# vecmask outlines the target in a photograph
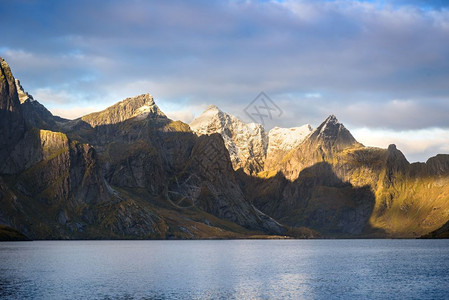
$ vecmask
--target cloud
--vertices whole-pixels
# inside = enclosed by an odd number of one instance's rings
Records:
[[[194,120],[195,116],[193,112],[182,110],[184,111],[171,111],[166,113],[169,118],[173,120],[179,120],[183,122],[188,124],[192,122]]]
[[[50,109],[50,110],[53,115],[62,117],[68,119],[75,119],[83,116],[93,112],[100,111],[105,108],[102,107],[94,106],[87,106],[83,107],[69,108],[62,107],[58,107]]]
[[[65,91],[54,91],[50,88],[40,88],[35,91],[34,96],[37,99],[45,99],[45,102],[51,104],[65,104],[76,101],[71,94]]]

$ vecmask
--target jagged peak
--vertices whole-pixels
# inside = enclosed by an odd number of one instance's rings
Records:
[[[0,57],[0,63],[3,69],[4,68],[9,68],[9,66],[5,59],[2,57]]]
[[[227,120],[234,117],[220,110],[217,106],[212,104],[207,107],[204,111],[189,124],[192,129],[199,132],[204,133],[211,123],[215,123],[218,119],[222,126],[226,126]]]
[[[15,83],[19,99],[20,103],[22,104],[26,102],[27,101],[37,101],[33,98],[34,97],[24,90],[21,84],[19,79],[15,78]]]
[[[189,124],[192,130],[198,133],[203,134],[209,131],[211,126],[215,128],[218,124],[222,129],[230,128],[236,126],[251,128],[253,130],[260,130],[265,132],[263,125],[256,123],[248,123],[244,122],[237,117],[233,115],[227,113],[223,111],[215,105],[209,105],[204,111]]]
[[[110,107],[117,105],[134,104],[143,106],[145,105],[152,106],[150,105],[155,105],[155,103],[154,99],[152,95],[148,93],[147,93],[132,97],[129,97],[117,103]]]
[[[81,118],[84,121],[88,123],[93,127],[100,125],[113,124],[119,123],[135,117],[139,119],[143,119],[150,115],[153,116],[162,117],[166,118],[165,114],[159,109],[151,95],[147,93],[133,97],[127,98],[109,107],[102,111],[89,114]]]
[[[328,116],[324,122],[324,123],[331,124],[339,124],[339,122],[336,116],[332,114]]]
[[[352,146],[358,143],[349,131],[345,127],[342,123],[340,123],[335,115],[331,114],[324,122],[313,131],[309,138],[310,139],[319,142],[323,142],[327,144],[335,146],[342,149],[347,147]]]
[[[17,90],[15,84],[15,79],[13,75],[10,67],[4,59],[0,57],[0,109],[5,109],[11,111],[15,111],[20,110],[20,103],[18,99]]]
[[[210,105],[206,108],[205,112],[209,111],[222,112],[216,105],[212,104]]]
[[[397,148],[395,144],[390,144],[388,147],[389,152],[390,151],[394,151],[398,149]]]
[[[331,114],[331,115],[326,118],[326,119],[317,129],[319,128],[321,133],[322,132],[323,132],[330,127],[343,127],[344,129],[344,125],[338,121],[337,117],[335,115]]]

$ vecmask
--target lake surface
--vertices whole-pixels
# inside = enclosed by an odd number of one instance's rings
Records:
[[[368,298],[373,299],[449,299],[449,240],[223,240],[213,241],[49,241],[0,243],[0,298],[5,299],[185,299],[328,299]]]

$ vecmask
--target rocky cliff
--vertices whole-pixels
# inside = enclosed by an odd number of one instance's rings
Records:
[[[21,139],[26,131],[26,126],[18,96],[14,78],[8,64],[0,57],[0,167],[5,161],[12,150]]]

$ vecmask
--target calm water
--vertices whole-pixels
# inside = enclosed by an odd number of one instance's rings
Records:
[[[0,243],[0,298],[11,299],[35,298],[42,299],[199,299],[277,299],[282,298],[293,299],[366,298],[449,299],[449,240],[232,240],[228,241],[57,241]]]

